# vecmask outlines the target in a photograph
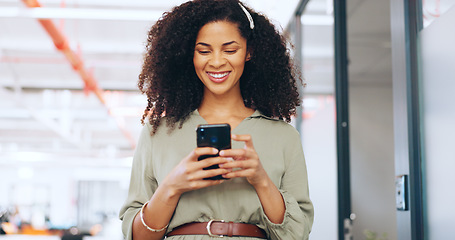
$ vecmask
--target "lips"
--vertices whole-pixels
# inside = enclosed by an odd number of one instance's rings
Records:
[[[225,71],[227,72],[207,72],[207,74],[209,78],[212,82],[218,83],[222,83],[223,82],[227,79],[231,72],[229,71]]]

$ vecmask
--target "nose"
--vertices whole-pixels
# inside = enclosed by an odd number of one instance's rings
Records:
[[[215,68],[219,68],[223,66],[226,62],[227,61],[221,53],[214,53],[212,57],[209,62],[210,65]]]

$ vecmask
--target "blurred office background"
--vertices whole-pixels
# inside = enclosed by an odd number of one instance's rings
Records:
[[[73,0],[0,0],[0,221],[5,235],[0,235],[0,239],[60,239],[66,236],[76,236],[85,239],[122,239],[118,212],[127,194],[133,153],[141,126],[139,121],[147,100],[136,88],[147,31],[162,14],[185,0],[133,0],[129,1]],[[403,16],[411,1],[346,0],[346,11],[348,63],[349,131],[349,193],[339,192],[339,162],[336,119],[337,110],[335,58],[334,7],[332,0],[243,0],[245,4],[267,15],[292,42],[291,50],[301,68],[306,87],[302,88],[303,107],[293,123],[301,133],[309,174],[310,192],[315,208],[315,220],[310,240],[340,239],[365,239],[375,235],[393,239],[411,239],[413,210],[397,211],[395,179],[398,174],[410,175],[407,161],[408,141],[401,141],[407,130],[406,105],[406,80],[406,64],[393,68],[400,60],[405,30]],[[446,171],[447,160],[454,160],[453,155],[445,155],[449,147],[445,133],[455,133],[449,122],[455,118],[449,94],[443,95],[451,88],[443,88],[448,76],[455,75],[449,66],[434,65],[434,61],[455,56],[454,50],[446,48],[455,37],[440,32],[453,20],[455,1],[418,1],[423,24],[417,37],[424,42],[421,55],[424,59],[420,83],[426,88],[420,99],[427,107],[421,114],[425,121],[421,126],[429,140],[423,142],[423,158],[434,159],[428,166],[424,187],[432,196],[425,198],[426,228],[427,239],[440,239],[436,233],[447,232],[450,226],[439,222],[445,218],[443,192],[427,186],[437,186],[454,178],[440,180],[437,175]],[[350,196],[350,213],[344,226],[340,227],[339,197],[345,194]],[[446,41],[437,46],[442,33]],[[445,96],[441,105],[439,96]]]

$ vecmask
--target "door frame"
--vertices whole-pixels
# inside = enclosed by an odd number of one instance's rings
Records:
[[[390,0],[391,8],[391,23],[392,57],[393,71],[392,69],[393,85],[394,130],[395,162],[395,170],[396,176],[405,175],[409,175],[408,194],[409,209],[405,210],[397,210],[397,227],[398,239],[408,239],[423,240],[425,236],[424,229],[423,196],[423,177],[421,136],[420,125],[421,127],[419,96],[418,44],[418,33],[422,28],[421,1],[417,0],[401,0],[403,1]]]

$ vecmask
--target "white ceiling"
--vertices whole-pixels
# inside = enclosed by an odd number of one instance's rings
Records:
[[[35,158],[60,159],[104,159],[106,165],[125,164],[121,159],[130,159],[141,127],[139,122],[146,100],[138,91],[136,85],[141,63],[147,31],[159,16],[184,0],[134,0],[127,1],[115,0],[42,0],[40,11],[29,9],[20,0],[0,0],[0,164],[13,160],[28,160]],[[378,75],[388,67],[386,54],[390,44],[387,25],[379,15],[389,14],[389,10],[383,7],[385,1],[363,0],[348,0],[350,29],[352,36],[350,50],[352,76],[369,76],[369,70]],[[331,93],[333,89],[333,26],[330,21],[331,15],[330,0],[311,0],[302,21],[305,25],[304,36],[304,76],[308,86],[306,91],[316,93]],[[55,25],[67,38],[71,48],[83,61],[85,69],[92,74],[103,94],[105,104],[91,92],[84,90],[84,82],[61,52],[57,50],[49,36],[36,19],[45,17],[52,18]],[[268,15],[279,28],[288,24],[299,0],[286,0],[286,4],[279,0],[250,0],[244,2],[255,9]],[[371,21],[367,24],[360,18],[370,15]],[[365,60],[365,53],[372,57]]]

